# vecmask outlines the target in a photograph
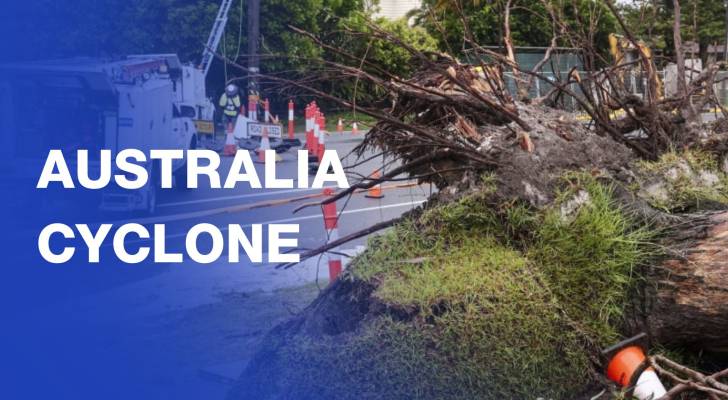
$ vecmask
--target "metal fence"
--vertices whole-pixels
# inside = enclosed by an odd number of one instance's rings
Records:
[[[530,98],[538,98],[546,95],[555,87],[551,82],[566,81],[569,71],[562,71],[557,73],[549,72],[543,72],[542,75],[547,79],[534,79],[533,83],[530,87],[528,93]],[[622,77],[624,86],[628,92],[644,98],[646,88],[648,87],[647,79],[644,74],[638,71],[630,72],[629,71],[624,73]],[[728,106],[728,71],[719,71],[716,76],[714,87],[714,91],[716,96],[723,106]],[[579,102],[573,97],[569,95],[563,94],[560,99],[558,107],[570,111],[576,112],[580,111]],[[515,81],[511,72],[506,72],[504,75],[504,82],[507,88],[512,95],[516,95],[517,90]],[[580,87],[577,83],[571,83],[567,88],[573,93],[583,98],[583,93]],[[666,76],[664,71],[658,71],[658,75],[665,87],[672,83],[666,81]],[[611,85],[605,81],[599,85],[611,91]],[[593,92],[596,92],[593,82],[589,83],[584,84],[590,84]],[[583,71],[578,71],[583,78],[588,74]]]
[[[528,94],[529,98],[536,98],[545,96],[555,87],[555,83],[560,81],[565,82],[570,71],[563,71],[561,72],[544,72],[540,73],[548,80],[538,79],[534,79],[528,90]],[[578,103],[574,97],[567,95],[563,95],[559,102],[559,107],[569,111],[578,111],[579,107]],[[504,73],[504,83],[509,92],[513,96],[517,95],[517,89],[516,82],[511,71]],[[581,89],[577,83],[571,83],[567,88],[573,93],[583,97]]]

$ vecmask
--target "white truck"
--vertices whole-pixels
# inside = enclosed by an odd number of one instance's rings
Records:
[[[76,149],[88,149],[91,156],[103,148],[115,152],[129,148],[139,149],[146,152],[151,149],[193,149],[198,146],[197,125],[212,125],[213,103],[205,97],[204,81],[199,70],[191,66],[183,66],[175,54],[129,56],[121,60],[107,61],[83,58],[9,65],[0,65],[0,108],[3,116],[0,120],[0,128],[4,132],[0,146],[0,164],[7,162],[10,169],[19,174],[37,173],[36,168],[23,168],[22,165],[38,165],[38,159],[44,159],[51,148],[61,148],[71,159]],[[99,207],[106,211],[154,211],[156,206],[158,179],[150,179],[147,186],[135,192],[112,187],[103,190]],[[159,166],[152,162],[146,164],[151,177],[158,177]],[[176,186],[184,186],[185,174],[176,174]],[[184,160],[179,160],[172,166],[177,171],[183,170]]]

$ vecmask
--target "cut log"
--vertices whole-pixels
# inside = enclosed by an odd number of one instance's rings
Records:
[[[728,352],[728,211],[690,218],[688,223],[675,230],[675,236],[670,239],[671,247],[678,251],[679,256],[673,257],[665,261],[648,277],[646,295],[648,313],[646,320],[647,328],[653,340],[662,344],[688,346],[719,352]]]

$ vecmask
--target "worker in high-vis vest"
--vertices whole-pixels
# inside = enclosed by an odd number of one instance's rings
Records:
[[[242,103],[239,94],[239,88],[233,84],[226,85],[225,92],[220,96],[219,105],[222,108],[224,120],[226,126],[230,124],[234,125],[241,108]]]

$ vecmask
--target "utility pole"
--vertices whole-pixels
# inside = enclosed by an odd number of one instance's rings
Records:
[[[247,11],[248,35],[248,62],[247,66],[249,71],[248,82],[248,88],[249,104],[253,102],[257,103],[259,99],[258,75],[259,73],[259,56],[260,18],[260,0],[247,0],[248,4]]]

